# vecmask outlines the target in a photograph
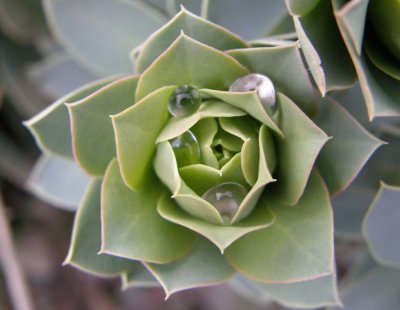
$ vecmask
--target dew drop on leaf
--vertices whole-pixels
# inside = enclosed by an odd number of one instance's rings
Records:
[[[198,91],[192,87],[188,85],[179,86],[171,96],[169,100],[168,106],[168,110],[171,115],[175,117],[182,117],[190,115],[197,111],[200,107],[201,101],[200,95]]]
[[[200,163],[200,159],[201,157],[199,145],[195,135],[189,130],[184,133],[171,141],[171,145],[175,154],[176,159],[179,167],[182,167],[194,164]]]
[[[265,110],[274,113],[277,107],[276,103],[276,99],[275,88],[272,82],[267,76],[261,74],[253,73],[242,77],[238,79],[233,83],[231,85],[229,90],[232,92],[238,92],[257,91],[257,94],[260,100],[263,105]]]
[[[203,194],[202,197],[216,208],[221,215],[225,223],[229,223],[239,208],[240,204],[248,193],[247,189],[243,186],[237,183],[228,182],[226,183],[222,183],[210,189]]]

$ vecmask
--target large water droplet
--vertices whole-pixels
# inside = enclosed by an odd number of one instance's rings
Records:
[[[210,203],[218,210],[226,224],[229,223],[237,211],[241,203],[247,194],[248,192],[246,188],[240,184],[231,182],[227,182],[218,185],[210,189],[203,194],[201,197]]]
[[[195,136],[191,131],[187,131],[174,139],[170,142],[176,157],[177,161],[179,167],[183,167],[189,165],[200,163],[201,155],[199,145]]]
[[[267,76],[261,74],[253,73],[237,79],[234,83],[232,83],[229,90],[233,92],[243,92],[252,91],[256,90],[261,102],[266,110],[266,111],[275,112],[276,108],[276,97],[275,90],[274,86],[272,82]]]
[[[197,111],[201,103],[200,95],[198,91],[192,87],[188,85],[179,86],[171,96],[169,100],[168,109],[171,115],[175,117],[181,117],[190,115]]]

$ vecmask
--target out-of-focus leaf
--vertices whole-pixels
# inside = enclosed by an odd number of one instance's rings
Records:
[[[74,224],[70,249],[64,264],[68,264],[90,273],[101,276],[116,276],[131,269],[141,266],[139,262],[111,256],[104,254],[98,254],[101,247],[101,224],[100,213],[101,179],[93,179],[90,183],[76,215]]]
[[[95,176],[99,176],[103,175],[111,159],[116,156],[115,145],[115,139],[110,115],[118,113],[133,105],[134,103],[134,94],[137,83],[138,76],[129,76],[117,80],[111,83],[87,97],[79,101],[67,104],[69,112],[71,127],[74,157],[86,172]]]
[[[213,245],[204,239],[200,239],[192,252],[182,259],[168,264],[146,264],[147,267],[159,281],[163,287],[168,298],[173,293],[187,289],[219,284],[225,281],[235,273],[231,266],[227,263],[225,259]]]
[[[307,14],[300,17],[294,16],[294,21],[304,55],[314,79],[323,97],[329,91],[350,87],[355,81],[355,73],[347,51],[337,27],[333,13],[330,1],[321,1]]]
[[[400,303],[399,295],[400,289],[400,271],[382,267],[377,267],[355,281],[346,284],[341,293],[342,300],[344,307],[332,308],[328,308],[331,310],[374,310],[378,309],[393,310],[398,310]]]
[[[255,280],[268,284],[285,282],[285,283],[316,279],[333,273],[333,219],[328,192],[321,177],[314,173],[310,177],[306,191],[296,207],[288,207],[283,205],[267,196],[260,198],[259,207],[270,207],[276,216],[275,224],[267,228],[247,234],[230,246],[225,252],[227,259],[238,272]]]
[[[162,191],[160,184],[155,183],[144,191],[138,192],[134,192],[126,186],[122,179],[118,165],[115,159],[110,164],[107,170],[103,181],[102,196],[101,202],[102,206],[102,244],[101,253],[104,253],[141,261],[163,264],[167,263],[183,257],[188,254],[193,247],[196,241],[196,237],[194,233],[182,227],[165,220],[157,213],[157,203]]]
[[[152,9],[148,6],[143,5],[142,1],[106,0],[44,0],[44,5],[49,23],[55,35],[71,55],[95,72],[102,75],[120,73],[130,73],[132,66],[129,60],[129,52],[143,41],[166,21],[164,16],[157,10]]]
[[[78,207],[90,179],[77,164],[70,160],[57,157],[43,155],[34,168],[27,182],[27,187],[35,194],[42,199],[60,208],[71,211],[75,211]]]
[[[63,52],[59,52],[47,57],[40,61],[32,65],[28,69],[28,75],[40,85],[41,89],[52,98],[59,98],[64,96],[85,84],[95,81],[98,77],[87,70],[67,54]]]
[[[382,183],[378,193],[369,209],[363,222],[363,234],[366,240],[370,250],[375,259],[381,264],[390,267],[400,268],[400,245],[399,241],[400,229],[400,187],[390,186]]]
[[[285,6],[284,1],[262,0],[208,0],[208,8],[202,10],[203,16],[206,16],[211,21],[221,25],[247,39],[253,39],[262,35],[267,27],[274,23],[282,14],[285,10]]]
[[[266,284],[250,280],[238,274],[232,281],[232,286],[240,291],[242,289],[246,289],[252,291],[256,300],[266,301],[273,300],[287,307],[293,307],[297,309],[305,308],[306,309],[315,308],[330,305],[340,305],[341,303],[338,295],[336,282],[336,278],[333,274],[316,279],[297,283],[275,284]]]

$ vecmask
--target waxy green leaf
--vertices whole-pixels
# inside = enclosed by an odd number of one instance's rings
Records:
[[[187,257],[172,263],[160,265],[146,263],[145,265],[158,280],[164,288],[167,298],[172,294],[187,289],[205,286],[220,284],[224,282],[234,274],[234,270],[230,266],[225,260],[225,259],[211,243],[204,239],[200,239],[194,249]]]
[[[154,182],[152,186],[141,192],[135,192],[131,190],[126,186],[121,177],[117,161],[113,160],[110,164],[106,172],[102,186],[102,245],[101,252],[127,258],[146,262],[161,263],[167,263],[184,256],[192,249],[196,240],[195,235],[190,231],[163,219],[157,212],[157,202],[162,192],[161,186]]]
[[[301,17],[293,16],[295,26],[306,61],[310,69],[312,75],[323,97],[329,91],[351,87],[355,81],[355,74],[352,63],[348,56],[348,53],[337,28],[330,1],[321,1],[307,14]]]
[[[180,208],[171,198],[165,196],[159,200],[158,211],[162,217],[169,221],[186,227],[202,235],[213,243],[218,247],[221,253],[224,253],[225,249],[240,238],[249,233],[258,230],[271,226],[275,220],[274,216],[268,208],[258,208],[250,215],[239,223],[226,226],[207,222],[200,219],[194,218]]]
[[[323,100],[318,117],[315,121],[317,125],[329,135],[334,137],[326,143],[319,156],[317,162],[317,166],[329,189],[331,195],[338,193],[348,186],[359,172],[371,155],[383,142],[373,136],[367,131],[344,109],[337,103],[332,100]]]
[[[185,184],[185,182],[180,177],[176,160],[172,147],[169,142],[160,142],[157,147],[157,152],[154,161],[154,167],[155,171],[162,183],[166,185],[172,194],[172,198],[188,213],[195,217],[211,223],[219,224],[223,223],[221,216],[217,210],[209,203],[203,199]]]
[[[101,228],[100,209],[101,179],[93,179],[89,186],[76,215],[69,252],[64,264],[68,264],[78,268],[84,271],[103,276],[116,276],[120,273],[137,267],[141,263],[118,257],[110,256],[106,254],[98,254],[101,247]]]
[[[165,126],[157,138],[157,143],[164,141],[170,140],[182,134],[188,130],[201,120],[207,118],[232,117],[244,116],[246,114],[243,110],[236,108],[221,101],[215,100],[208,100],[201,105],[200,109],[196,112],[186,117],[172,118],[169,121]]]
[[[293,208],[286,207],[266,194],[259,199],[258,208],[270,208],[277,218],[271,227],[247,234],[235,242],[225,251],[225,255],[230,263],[237,271],[250,278],[265,283],[285,283],[316,279],[333,273],[333,220],[331,207],[329,201],[329,195],[322,179],[314,172],[310,178],[307,188],[297,206]]]
[[[170,21],[146,40],[140,50],[140,53],[135,63],[137,72],[142,72],[151,65],[151,63],[171,45],[180,34],[182,31],[187,35],[194,39],[218,50],[230,50],[228,49],[247,47],[246,43],[240,38],[232,33],[221,27],[197,16],[182,7],[180,12],[173,17]]]
[[[400,226],[399,222],[400,216],[400,187],[391,186],[382,183],[380,187],[379,191],[365,217],[362,226],[364,236],[371,252],[375,259],[381,264],[388,267],[400,268],[400,246],[398,237],[400,234]]]
[[[55,155],[72,158],[72,148],[70,122],[67,108],[64,104],[67,102],[73,102],[84,98],[112,81],[116,77],[111,77],[88,84],[58,100],[33,118],[23,123],[29,128],[43,152]]]
[[[156,150],[156,139],[160,132],[167,122],[169,118],[167,107],[169,98],[175,89],[172,85],[157,90],[141,100],[131,107],[116,115],[112,116],[112,120],[116,142],[117,157],[121,169],[121,173],[125,183],[134,190],[139,190],[148,185],[153,179],[152,161]],[[149,120],[151,120],[151,126],[149,126]]]
[[[190,85],[196,88],[209,88],[221,90],[227,90],[231,84],[238,78],[248,73],[248,70],[241,65],[233,58],[224,53],[191,38],[182,33],[163,54],[158,57],[143,73],[140,78],[136,92],[137,100],[140,100],[151,92],[163,86],[172,85]]]
[[[248,68],[251,72],[263,74],[269,77],[273,83],[276,90],[283,93],[294,101],[309,115],[314,114],[316,109],[316,101],[313,94],[312,85],[306,69],[301,58],[298,43],[292,43],[283,46],[271,47],[263,47],[239,49],[228,51],[227,53],[239,61],[243,65]]]
[[[352,24],[347,23],[348,16],[357,15],[357,11],[362,9],[355,1],[349,2],[353,5],[343,6],[341,1],[333,0],[333,6],[337,24],[349,52],[355,68],[367,108],[370,121],[375,117],[384,116],[400,116],[400,106],[397,99],[400,98],[400,89],[398,80],[387,75],[379,69],[366,57],[364,52],[360,57],[354,44],[354,39],[353,37],[355,33],[353,24],[357,22],[359,29],[366,20],[363,18],[354,19]],[[360,13],[357,16],[362,17]],[[359,38],[355,40],[361,40]]]
[[[278,93],[277,98],[279,109],[278,119],[279,127],[283,131],[284,138],[280,137],[276,138],[277,165],[275,178],[278,180],[273,186],[274,190],[272,195],[286,205],[295,205],[299,200],[302,195],[307,183],[307,181],[312,170],[316,159],[323,145],[328,141],[329,137],[316,125],[288,98],[282,94]]]
[[[239,92],[221,91],[213,89],[202,89],[199,91],[203,94],[209,95],[219,99],[235,107],[246,111],[249,115],[258,120],[279,134],[282,134],[279,128],[265,110],[256,92],[257,91],[245,92]]]
[[[87,97],[79,101],[67,105],[70,115],[73,138],[72,136],[74,157],[78,162],[89,174],[97,176],[103,175],[111,159],[115,157],[115,139],[110,115],[118,113],[124,110],[134,104],[134,93],[136,85],[139,76],[130,76],[116,81]]]

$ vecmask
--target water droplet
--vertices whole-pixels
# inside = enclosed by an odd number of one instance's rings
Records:
[[[201,103],[200,95],[198,91],[192,87],[188,85],[179,86],[171,96],[169,100],[168,109],[171,115],[175,117],[182,117],[190,115],[197,111]]]
[[[186,131],[186,132],[172,140],[171,145],[175,154],[177,162],[179,167],[182,167],[194,164],[200,163],[201,155],[199,145],[195,136],[191,131]]]
[[[229,223],[231,218],[235,215],[241,203],[247,194],[248,192],[246,188],[240,184],[231,182],[227,182],[218,185],[210,189],[203,194],[201,197],[210,203],[218,210],[222,217],[225,223]]]
[[[260,74],[253,73],[237,79],[234,83],[232,83],[229,90],[233,92],[241,92],[252,91],[256,90],[261,102],[266,110],[266,111],[275,112],[277,107],[276,104],[276,97],[275,90],[274,86],[272,82],[267,76]]]

